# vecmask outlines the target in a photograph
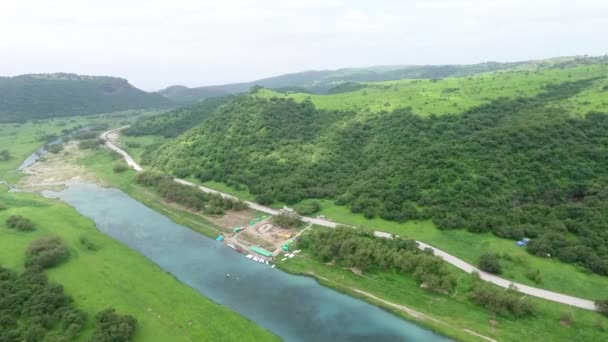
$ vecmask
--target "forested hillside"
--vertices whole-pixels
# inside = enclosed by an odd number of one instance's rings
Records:
[[[288,97],[243,95],[221,108],[202,124],[163,146],[145,158],[148,164],[182,177],[193,176],[202,181],[220,181],[236,187],[246,186],[260,204],[279,202],[293,204],[308,198],[330,198],[369,218],[377,216],[399,222],[415,219],[430,219],[442,229],[464,228],[474,232],[491,232],[499,236],[514,239],[529,237],[532,241],[527,248],[531,253],[542,256],[552,255],[566,262],[579,264],[598,274],[608,275],[608,137],[608,114],[596,110],[608,101],[605,65],[579,66],[554,69],[561,83],[547,82],[541,71],[539,83],[530,73],[526,82],[517,77],[495,77],[485,84],[497,88],[512,89],[511,80],[530,85],[525,95],[519,92],[506,92],[507,97],[497,96],[470,101],[463,94],[476,93],[467,86],[479,87],[475,78],[458,79],[461,100],[453,115],[418,114],[418,107],[403,107],[388,111],[374,108],[348,107],[341,110],[318,109],[315,98],[296,101]],[[357,91],[327,96],[349,95],[355,100],[363,96]],[[451,88],[452,80],[440,80],[446,85],[442,93]],[[390,87],[384,94],[390,97]]]
[[[123,79],[111,77],[104,77],[82,76],[71,74],[35,74],[10,77],[0,77],[0,122],[11,122],[70,116],[94,114],[136,109],[156,108],[171,105],[170,101],[159,94],[145,92],[134,87]]]
[[[158,91],[172,101],[183,103],[191,103],[213,97],[246,92],[255,85],[278,90],[317,93],[325,93],[345,82],[373,82],[406,79],[431,79],[458,76],[464,76],[506,69],[523,65],[527,62],[501,63],[489,62],[469,65],[439,65],[417,66],[385,66],[362,68],[348,68],[335,70],[309,71],[289,74],[247,82],[222,85],[207,86],[192,88],[181,86],[174,86]]]

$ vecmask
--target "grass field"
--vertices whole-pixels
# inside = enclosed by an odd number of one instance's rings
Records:
[[[0,260],[3,266],[21,271],[24,259],[24,252],[31,241],[39,237],[53,234],[61,237],[69,246],[71,255],[68,261],[48,272],[50,279],[63,285],[67,294],[73,297],[76,307],[86,311],[90,318],[97,312],[107,307],[114,307],[121,313],[133,315],[139,321],[136,341],[191,341],[214,340],[231,341],[276,340],[273,336],[246,319],[222,306],[215,304],[162,270],[144,257],[110,238],[97,230],[93,222],[81,216],[72,208],[56,201],[44,199],[34,194],[21,193],[15,194],[2,192],[0,198],[10,209],[0,212]],[[25,233],[7,229],[4,223],[5,218],[13,214],[22,215],[34,221],[38,228],[35,232]],[[79,240],[83,235],[100,247],[98,251],[90,251],[80,245]],[[93,331],[90,324],[82,337],[82,341]]]
[[[358,115],[365,115],[383,110],[390,111],[398,108],[411,107],[413,112],[421,116],[451,114],[457,114],[471,108],[488,102],[499,97],[533,96],[539,93],[548,85],[596,77],[608,77],[608,65],[601,64],[560,69],[504,71],[480,74],[468,77],[448,78],[437,80],[406,80],[366,83],[367,87],[357,91],[327,95],[316,95],[300,93],[284,94],[265,89],[259,90],[258,95],[266,98],[274,96],[282,97],[287,96],[299,102],[309,98],[318,108],[334,110],[356,109],[360,111]],[[606,79],[600,79],[586,92],[566,101],[553,104],[569,108],[573,113],[581,115],[593,110],[606,110],[606,93],[603,89]]]
[[[167,139],[161,136],[152,135],[140,136],[129,136],[122,134],[124,135],[120,135],[120,139],[118,144],[121,148],[127,152],[139,163],[141,163],[142,155],[145,151],[147,147],[161,144],[167,141]]]
[[[483,339],[465,332],[464,328],[500,341],[605,341],[608,320],[596,313],[579,309],[575,309],[547,301],[532,299],[538,311],[534,316],[521,318],[494,316],[469,301],[464,294],[456,292],[448,295],[434,293],[421,288],[413,278],[402,274],[390,273],[373,273],[360,276],[347,269],[322,263],[302,257],[297,257],[278,264],[281,269],[298,274],[314,275],[322,284],[366,300],[460,340],[469,341],[483,341]],[[444,323],[439,323],[423,319],[416,319],[395,308],[356,292],[352,289],[361,290],[388,301],[405,306],[431,316]],[[463,275],[458,280],[458,288],[462,291],[470,285],[471,276]],[[573,316],[573,324],[569,326],[560,323],[561,315],[567,312]],[[497,322],[495,328],[491,326],[490,319]]]

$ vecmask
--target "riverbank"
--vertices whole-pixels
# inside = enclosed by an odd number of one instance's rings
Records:
[[[547,341],[603,341],[608,325],[608,320],[595,313],[580,309],[571,308],[547,301],[531,299],[537,310],[533,316],[520,318],[493,315],[472,303],[462,289],[468,288],[473,280],[471,275],[461,274],[458,279],[458,285],[454,293],[444,294],[433,292],[420,287],[413,278],[403,274],[393,273],[361,273],[357,271],[340,267],[332,263],[322,263],[308,257],[305,252],[293,258],[278,262],[277,267],[289,273],[312,277],[324,285],[367,301],[424,326],[462,341],[486,341],[490,340],[505,341],[540,340]],[[569,325],[562,321],[566,313],[573,319]]]

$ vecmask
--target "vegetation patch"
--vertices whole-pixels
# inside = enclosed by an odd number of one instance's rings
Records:
[[[10,228],[11,228],[23,231],[31,231],[35,230],[35,224],[29,219],[19,215],[12,215],[6,219],[6,225]]]

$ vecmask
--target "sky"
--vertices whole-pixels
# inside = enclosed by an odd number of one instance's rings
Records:
[[[605,55],[608,51],[608,0],[400,0],[351,1],[331,0],[169,0],[162,1],[150,0],[0,0],[0,76],[11,76],[29,73],[67,72],[90,75],[108,75],[126,78],[139,88],[152,91],[172,85],[198,86],[248,81],[292,72],[378,65],[444,64],[465,64],[489,61],[514,61],[576,55]]]

